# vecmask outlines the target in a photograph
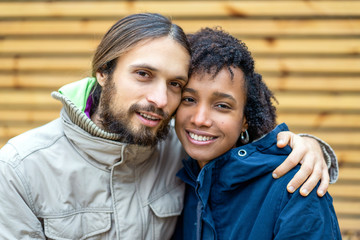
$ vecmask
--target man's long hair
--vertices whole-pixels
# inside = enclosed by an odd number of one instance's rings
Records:
[[[133,14],[121,19],[112,26],[104,36],[97,48],[92,61],[92,76],[95,77],[97,72],[110,76],[113,72],[116,66],[117,59],[121,57],[125,53],[130,50],[138,43],[145,40],[169,36],[182,46],[190,53],[190,45],[182,28],[177,25],[172,23],[169,19],[159,14],[151,13],[141,13],[139,14]],[[92,91],[93,103],[90,114],[94,113],[98,106],[100,97],[102,90],[101,86],[97,83]]]

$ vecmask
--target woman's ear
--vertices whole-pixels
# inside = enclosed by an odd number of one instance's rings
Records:
[[[107,74],[106,74],[102,72],[97,71],[96,73],[96,77],[97,81],[101,87],[103,87],[105,83],[107,78]]]
[[[244,132],[248,129],[248,125],[245,115],[244,117],[242,129],[242,132]]]
[[[248,128],[248,124],[244,115],[244,119],[242,125],[241,132],[235,146],[236,147],[243,145],[248,143],[249,142],[243,143],[242,140],[242,134],[246,134],[245,137],[246,135],[249,136],[248,133],[249,132],[245,133],[245,130],[246,132]]]

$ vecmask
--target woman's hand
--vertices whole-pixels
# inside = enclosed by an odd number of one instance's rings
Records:
[[[290,170],[300,163],[301,167],[300,169],[289,183],[287,187],[288,192],[292,193],[303,184],[300,190],[300,194],[303,196],[307,196],[315,187],[320,179],[321,182],[317,191],[318,196],[321,197],[326,193],[329,185],[329,175],[327,166],[323,154],[322,150],[317,140],[307,137],[302,137],[289,131],[281,132],[277,135],[277,147],[282,148],[288,145],[292,148],[292,151],[285,161],[273,171],[273,177],[278,178],[282,176]]]

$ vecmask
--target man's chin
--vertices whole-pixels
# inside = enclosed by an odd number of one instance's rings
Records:
[[[127,123],[119,122],[112,121],[108,128],[109,131],[120,135],[119,141],[130,144],[134,144],[142,146],[154,146],[160,141],[165,140],[169,132],[169,124],[162,124],[156,127],[148,127],[140,123],[136,122],[136,123],[128,121]]]
[[[159,134],[156,130],[150,129],[146,127],[142,126],[143,127],[140,127],[136,130],[133,129],[131,130],[128,129],[127,131],[123,129],[118,131],[117,134],[121,135],[121,137],[119,141],[129,144],[134,144],[142,146],[155,146],[159,141],[163,139],[161,136],[164,134]]]

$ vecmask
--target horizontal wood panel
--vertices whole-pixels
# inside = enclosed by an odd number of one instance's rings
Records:
[[[337,111],[341,110],[348,111],[360,111],[360,95],[356,94],[347,95],[345,94],[319,94],[295,93],[288,93],[276,92],[275,95],[279,103],[276,107],[280,110],[306,110],[310,111],[312,110],[333,111]]]
[[[338,57],[338,58],[333,57],[331,58],[312,58],[308,57],[300,58],[302,57],[284,58],[266,58],[256,57],[256,68],[259,73],[266,71],[271,72],[275,71],[279,73],[282,72],[286,74],[293,72],[300,72],[313,73],[317,72],[336,73],[347,73],[360,74],[360,58],[355,57],[343,58]]]
[[[256,70],[261,73],[265,72],[284,73],[289,74],[293,72],[314,73],[345,73],[360,74],[360,58],[355,57],[341,58],[331,57],[325,58],[307,57],[297,58],[293,57],[271,58],[256,57]],[[75,71],[79,74],[83,73],[91,69],[91,57],[83,57],[79,56],[69,57],[61,56],[57,57],[0,57],[0,71],[17,71],[15,72],[24,71]]]
[[[354,164],[359,164],[360,162],[360,147],[355,150],[353,149],[337,149],[336,147],[334,148],[335,154],[336,154],[339,161],[340,165],[345,164],[349,164],[347,163]],[[358,173],[360,174],[360,170]]]
[[[332,131],[319,133],[317,132],[313,132],[309,131],[308,133],[312,134],[318,137],[326,142],[332,146],[335,145],[339,146],[358,147],[360,148],[360,132],[356,132],[334,133],[330,132]],[[2,123],[2,128],[3,128],[0,132],[0,136],[4,138],[10,138],[18,134],[19,134],[25,130],[31,129],[33,127],[32,124],[26,125],[21,124],[20,126],[13,125],[9,126]],[[344,159],[346,155],[342,155],[342,161],[346,161],[346,159]],[[58,108],[60,107],[58,106],[53,106]],[[37,124],[40,125],[44,123],[42,123]]]
[[[7,141],[12,138],[25,132],[40,126],[44,124],[30,124],[32,125],[24,126],[19,126],[15,127],[0,125],[0,139],[3,141]]]
[[[13,125],[9,126],[8,125],[1,123],[0,126],[0,138],[4,141],[16,136],[24,132],[34,128],[42,125],[46,123],[44,122],[36,122],[34,123],[30,123],[26,125],[20,124],[22,125],[16,126]],[[337,189],[334,193],[334,195],[342,197],[347,197],[354,196],[351,194],[356,194],[351,192],[357,190],[345,190],[348,188],[344,187],[344,192],[342,194],[342,189]],[[340,163],[345,162],[355,162],[355,160],[358,164],[360,162],[359,158],[351,159],[351,155],[348,160],[347,157],[350,155],[339,155],[338,153],[337,157],[338,156]],[[342,170],[342,168],[340,168],[340,180],[349,180],[353,181],[354,180],[351,176],[344,176],[347,172],[346,173],[346,169],[343,175]],[[325,139],[322,137],[320,138],[324,140],[330,144],[334,144],[332,142],[327,139]],[[359,172],[359,168],[354,168],[356,172],[354,174],[358,173]],[[346,133],[344,137],[347,137]],[[360,196],[356,195],[356,198]],[[346,185],[340,185],[342,186],[346,186]],[[360,134],[357,134],[358,137]],[[358,179],[356,178],[355,178],[356,181]],[[348,151],[350,150],[345,150]]]
[[[358,185],[353,185],[335,184],[331,184],[329,187],[328,191],[334,198],[339,197],[353,197],[360,198],[360,186]]]
[[[339,128],[360,129],[360,114],[348,114],[336,113],[330,114],[323,116],[319,113],[308,114],[284,113],[280,113],[278,117],[278,123],[285,122],[289,127],[291,131],[291,126],[298,128],[300,127],[308,130],[313,129],[324,129]],[[43,121],[49,121],[59,114],[59,108],[57,107],[53,109],[45,110],[41,110],[31,109],[30,105],[27,109],[0,109],[0,122],[14,122],[19,121],[24,122]],[[45,94],[44,98],[50,101],[55,101],[57,104],[56,100],[51,99]],[[358,157],[360,160],[360,149],[358,153]],[[36,100],[34,104],[40,104]],[[16,102],[12,104],[19,104],[19,102]]]
[[[345,129],[349,129],[356,128],[360,130],[360,113],[351,113],[347,114],[341,113],[323,113],[319,112],[311,113],[290,113],[278,112],[278,118],[277,122],[286,122],[290,129],[293,127],[298,127],[316,129],[330,128]]]
[[[320,91],[318,92],[334,91],[338,92],[359,91],[360,93],[360,75],[358,76],[309,76],[270,76],[263,73],[263,78],[268,87],[274,91]]]
[[[345,36],[353,35],[355,36],[360,34],[360,19],[285,19],[243,19],[239,18],[221,19],[200,19],[173,19],[173,22],[179,25],[188,33],[192,33],[204,27],[209,27],[222,26],[222,28],[240,38],[243,36],[275,36],[279,35],[284,36]],[[24,20],[4,21],[0,22],[0,35],[15,36],[25,36],[38,37],[44,35],[78,36],[89,35],[96,39],[100,38],[121,16],[112,20],[96,20],[92,19],[82,20],[69,20],[65,21],[57,20],[49,20],[45,21],[37,20]]]
[[[256,54],[340,54],[346,54],[351,56],[360,54],[360,43],[358,39],[335,39],[331,38],[321,39],[279,39],[275,38],[267,39],[249,39],[243,38],[250,51]],[[100,39],[89,38],[85,39],[27,39],[8,39],[0,39],[0,54],[4,54],[20,56],[27,54],[55,54],[64,53],[73,55],[80,54],[93,54],[100,40]]]
[[[157,12],[175,17],[182,16],[210,16],[214,17],[221,16],[238,16],[242,17],[247,16],[286,16],[290,17],[299,16],[339,16],[360,15],[360,3],[355,1],[267,1],[263,1],[185,1],[117,1],[119,2],[112,1],[92,2],[82,1],[60,2],[0,2],[1,15],[4,17],[45,17],[88,17],[119,16],[139,12]]]
[[[24,73],[0,73],[0,87],[13,88],[17,89],[20,88],[50,88],[54,90],[58,89],[62,86],[69,83],[83,78],[89,76],[87,73],[81,74],[59,73],[47,73],[39,72],[34,74]]]
[[[5,139],[0,137],[0,148],[4,146],[8,140],[6,137]]]
[[[339,174],[341,180],[346,180],[359,181],[359,185],[360,183],[360,166],[358,167],[351,167],[353,168],[347,167],[342,167],[339,172],[340,176]],[[360,156],[359,157],[360,159]],[[360,202],[359,203],[360,205]]]
[[[360,148],[360,131],[342,131],[336,132],[331,130],[327,131],[316,131],[310,130],[306,132],[313,135],[314,135],[318,137],[326,142],[332,146],[336,145],[345,147],[354,148],[352,147]]]
[[[52,54],[65,53],[73,55],[82,54],[93,54],[96,48],[99,43],[99,39],[94,40],[90,38],[88,39],[4,39],[0,40],[0,54],[11,54],[19,56],[23,54]]]
[[[0,58],[0,70],[13,71],[27,71],[29,70],[36,71],[85,71],[91,68],[91,57],[59,57],[53,58],[45,57],[39,58],[33,57],[21,58],[13,57],[15,58],[10,58],[4,57],[6,58]]]
[[[11,108],[11,107],[11,105],[17,105],[21,107],[21,109],[33,108],[37,105],[44,105],[53,107],[57,107],[61,105],[61,103],[51,97],[51,93],[46,91],[27,90],[23,91],[10,90],[8,91],[1,91],[0,94],[0,106],[7,106]],[[12,107],[13,109],[17,109],[14,107]]]
[[[337,214],[358,214],[360,219],[360,202],[358,201],[342,201],[338,200],[340,201],[334,201],[334,207]]]
[[[320,95],[314,94],[312,95],[304,93],[302,94],[291,94],[278,92],[276,96],[280,104],[276,106],[280,111],[284,111],[288,109],[296,111],[296,109],[301,110],[307,109],[308,110],[327,110],[329,111],[341,109],[340,110],[360,111],[360,95],[355,94],[351,95],[331,94],[326,94]],[[25,104],[30,106],[36,104],[48,104],[51,102],[58,102],[51,99],[50,92],[44,91],[40,91],[35,89],[25,90],[10,90],[2,91],[0,93],[1,97],[0,100],[0,104],[8,105],[11,104]]]
[[[30,124],[34,123],[38,124],[39,123],[48,122],[59,117],[60,115],[59,111],[60,109],[60,104],[59,107],[50,110],[46,110],[26,109],[20,110],[12,109],[0,109],[0,124],[3,125],[10,125],[15,126],[20,124],[17,122],[21,122],[21,125],[26,124],[30,125]]]
[[[342,239],[347,240],[357,240],[359,239],[357,231],[359,231],[360,222],[360,218],[338,218],[339,226],[340,224],[340,229],[342,232],[346,231],[347,234],[345,235],[352,237],[350,238],[345,238],[345,236],[343,236],[344,238]],[[347,232],[348,231],[354,231],[356,232]]]
[[[23,119],[30,122],[30,123],[26,125],[21,124],[17,126],[15,123],[10,126],[4,123],[4,116],[0,122],[0,147],[9,139],[21,133],[31,129],[35,127],[40,126],[44,124],[44,122],[37,122],[42,121],[48,122],[58,117],[60,108],[60,105],[57,106],[54,106],[53,111],[48,112],[43,114],[47,115],[41,120],[39,118],[41,114],[37,113],[36,112],[32,114],[25,111],[21,113],[15,113],[24,115]],[[357,150],[351,149],[337,149],[335,145],[334,149],[336,154],[339,161],[340,166],[343,164],[353,163],[358,164],[360,163],[360,146]],[[348,171],[346,167],[342,168],[341,166],[340,171],[340,179],[346,179],[353,178],[350,176],[345,175]],[[321,138],[330,144],[334,144],[319,134],[315,133],[315,135]],[[341,134],[340,142],[342,140],[344,142],[347,137],[347,134]],[[360,172],[358,168],[354,168],[355,174]],[[37,110],[29,110],[31,113]],[[341,170],[345,169],[344,174]],[[0,113],[4,112],[4,110],[1,110]]]
[[[264,73],[263,78],[269,88],[274,91],[310,91],[325,92],[329,91],[333,92],[336,91],[349,92],[360,91],[360,76],[333,76],[329,77],[321,76],[274,76]],[[84,70],[83,74],[75,74],[52,72],[46,73],[42,72],[28,73],[0,73],[0,87],[26,88],[24,87],[33,88],[50,88],[57,89],[62,86],[73,81],[89,76],[91,70],[88,70],[88,75]]]

